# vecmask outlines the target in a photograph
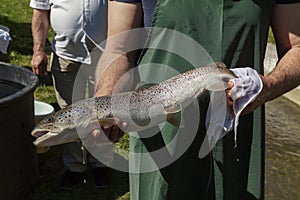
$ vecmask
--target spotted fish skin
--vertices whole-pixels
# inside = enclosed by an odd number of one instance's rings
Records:
[[[32,131],[33,136],[38,137],[34,143],[37,146],[50,146],[70,142],[79,139],[76,129],[79,127],[86,127],[95,122],[102,124],[104,122],[117,120],[121,121],[125,121],[127,124],[125,131],[138,131],[153,127],[167,120],[167,115],[177,113],[191,104],[193,100],[199,96],[206,90],[225,90],[227,81],[236,77],[223,63],[218,62],[202,67],[191,70],[173,77],[165,81],[147,88],[143,88],[128,92],[121,93],[111,96],[104,96],[91,98],[79,101],[66,108],[59,111],[41,121]]]

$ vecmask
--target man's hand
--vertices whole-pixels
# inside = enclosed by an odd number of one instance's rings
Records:
[[[242,115],[248,114],[249,113],[253,111],[258,107],[264,103],[260,101],[261,98],[259,97],[263,95],[261,94],[259,95],[258,95],[257,99],[256,99],[251,103],[245,107],[241,114]],[[234,101],[230,95],[231,89],[232,89],[234,85],[233,82],[228,82],[228,88],[226,90],[227,103],[229,108],[229,112],[233,115],[235,115],[233,109]],[[263,93],[263,90],[262,91]]]
[[[228,86],[226,90],[227,103],[231,114],[239,116],[241,114],[243,115],[251,112],[261,105],[266,101],[265,97],[267,96],[268,86],[267,78],[257,73],[254,69],[247,67],[243,68],[238,68],[232,69],[233,73],[238,77],[233,79],[228,82]]]
[[[230,95],[230,92],[234,85],[233,82],[230,81],[226,84],[228,84],[228,86],[226,90],[226,94],[227,102],[229,108],[229,112],[233,115],[234,115],[233,108],[233,100]]]
[[[46,54],[44,53],[46,52],[36,52],[38,53],[34,53],[31,62],[31,64],[33,72],[37,75],[45,76],[47,75],[47,71],[48,59]]]
[[[124,131],[122,131],[126,128],[127,124],[126,122],[120,122],[117,120],[112,124],[105,124],[101,127],[101,131],[100,129],[94,129],[92,132],[92,136],[95,138],[99,137],[103,133],[104,133],[108,140],[113,143],[118,142],[120,138],[124,135]]]
[[[270,81],[268,77],[259,74],[259,76],[262,82],[263,86],[261,91],[258,96],[254,99],[254,101],[249,104],[243,111],[241,114],[242,115],[247,114],[253,111],[257,108],[265,103],[270,100]]]

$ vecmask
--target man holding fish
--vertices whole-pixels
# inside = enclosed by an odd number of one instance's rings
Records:
[[[161,69],[157,70],[157,63],[170,66],[180,72],[188,70],[188,66],[195,67],[189,59],[176,55],[172,52],[152,47],[153,42],[158,45],[164,43],[174,51],[184,45],[176,38],[176,34],[169,34],[165,29],[158,34],[153,34],[156,28],[170,29],[188,35],[200,44],[208,53],[214,61],[222,61],[230,68],[251,67],[263,75],[263,64],[269,27],[271,25],[276,41],[279,60],[274,70],[266,76],[260,75],[263,87],[256,99],[245,108],[239,122],[237,140],[237,146],[234,145],[234,133],[230,132],[214,147],[210,154],[203,158],[198,157],[199,149],[203,141],[206,129],[205,124],[206,109],[200,109],[207,107],[209,98],[203,96],[199,99],[200,117],[198,132],[188,149],[177,159],[169,165],[149,172],[132,173],[130,179],[130,189],[131,199],[155,200],[164,199],[228,199],[233,200],[264,199],[264,103],[273,99],[294,88],[300,84],[300,28],[299,24],[300,16],[300,4],[297,0],[287,1],[281,0],[273,1],[227,0],[223,1],[209,0],[158,0],[156,4],[152,1],[142,0],[141,4],[137,0],[129,1],[117,0],[109,2],[108,40],[106,46],[106,50],[100,60],[96,88],[96,96],[111,95],[120,78],[136,60],[134,53],[127,53],[126,41],[133,41],[126,35],[124,42],[109,40],[122,32],[142,26],[150,26],[155,29],[150,31],[147,43],[150,48],[144,49],[138,61],[138,66],[148,66],[141,76],[146,81],[153,81],[153,77],[167,75]],[[185,138],[178,133],[178,129],[170,124],[166,124],[159,133],[152,137],[146,138],[131,138],[131,148],[135,153],[149,152],[157,166],[159,166],[159,157],[155,157],[155,150],[167,146],[177,134],[177,144],[167,148],[171,154],[180,150],[180,143]],[[190,45],[184,50],[191,56],[199,57],[199,66],[205,65],[208,60],[202,61],[204,57]],[[229,105],[234,104],[230,95],[231,83],[227,91]],[[120,51],[119,56],[113,56],[115,50]],[[185,120],[185,127],[190,125],[189,121]],[[137,158],[133,162],[140,162]]]
[[[166,0],[162,1],[138,0],[109,0],[108,37],[104,53],[100,59],[96,75],[96,98],[81,103],[104,101],[112,103],[112,108],[119,105],[120,101],[111,101],[109,98],[124,99],[123,105],[127,106],[123,113],[132,114],[128,111],[141,111],[127,122],[120,117],[114,125],[103,129],[110,139],[117,139],[130,123],[143,125],[148,124],[149,120],[141,120],[140,113],[147,113],[151,123],[152,116],[164,102],[144,110],[134,105],[150,105],[143,102],[149,102],[147,98],[140,98],[139,94],[148,94],[154,91],[165,94],[172,93],[167,83],[177,82],[177,79],[169,78],[179,73],[184,75],[183,80],[192,81],[199,76],[193,76],[187,79],[185,72],[189,74],[193,68],[202,67],[219,60],[235,72],[257,80],[263,85],[247,107],[243,109],[236,132],[230,130],[213,148],[208,154],[198,154],[204,143],[210,151],[211,140],[207,143],[206,133],[210,130],[206,120],[211,107],[210,102],[226,104],[226,99],[233,110],[227,113],[235,113],[235,108],[247,94],[235,95],[252,87],[252,84],[242,84],[241,88],[235,89],[240,84],[235,76],[227,77],[219,82],[233,80],[222,88],[211,84],[218,73],[214,72],[212,77],[206,73],[202,86],[209,90],[226,90],[227,99],[215,98],[207,93],[201,93],[196,101],[176,101],[161,108],[166,115],[164,120],[170,122],[180,114],[179,124],[168,123],[148,131],[140,129],[139,133],[130,137],[130,150],[135,155],[129,159],[130,185],[130,199],[156,200],[169,199],[226,199],[231,200],[264,199],[264,103],[271,100],[300,85],[300,37],[299,14],[300,4],[297,0],[258,1],[246,0],[227,0],[223,1],[207,0]],[[263,64],[268,32],[270,24],[276,40],[279,59],[276,67],[270,74],[263,76]],[[167,79],[163,84],[166,90],[161,90],[160,85],[139,89],[131,93],[114,93],[122,91],[123,81],[131,81],[126,74],[138,62],[138,71],[141,81],[148,83],[159,83]],[[135,29],[143,26],[152,28],[146,28],[146,43],[140,48],[144,40],[137,37],[144,34],[136,34]],[[116,119],[118,109],[107,115],[103,118]],[[176,96],[180,100],[181,94],[190,93],[189,88],[184,89]],[[51,127],[60,125],[50,118]],[[144,163],[145,158],[149,159],[153,162]],[[121,129],[115,126],[122,123]],[[89,120],[93,115],[86,115]],[[220,131],[217,125],[214,130]],[[256,70],[262,75],[257,76]],[[219,109],[215,109],[211,116]],[[140,54],[139,49],[143,49]],[[60,112],[55,117],[60,116]]]

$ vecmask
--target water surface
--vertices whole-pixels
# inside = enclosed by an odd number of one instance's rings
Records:
[[[266,104],[266,164],[265,189],[265,200],[300,200],[300,107],[283,97],[281,97]]]

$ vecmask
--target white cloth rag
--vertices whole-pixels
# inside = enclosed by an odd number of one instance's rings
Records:
[[[209,153],[217,142],[219,140],[229,132],[229,131],[234,130],[234,136],[235,148],[237,144],[237,128],[239,123],[239,119],[240,115],[247,105],[254,101],[261,91],[263,87],[263,84],[258,74],[254,69],[247,67],[243,68],[230,69],[238,77],[230,80],[234,85],[230,92],[230,95],[233,101],[233,107],[234,117],[228,110],[226,95],[225,91],[210,91],[210,102],[206,118],[207,135],[200,149],[199,157],[202,158]]]
[[[231,120],[234,121],[235,144],[237,140],[237,129],[240,115],[245,108],[247,106],[256,99],[256,98],[260,93],[263,87],[263,84],[261,79],[258,74],[254,69],[247,67],[245,68],[241,68],[231,69],[238,78],[233,79],[230,81],[232,81],[234,85],[231,91],[230,90],[230,95],[233,101],[233,111],[235,115]]]
[[[11,39],[10,35],[9,34],[9,29],[5,26],[0,25],[0,52],[4,54],[7,54],[7,50],[9,45],[9,43]]]

